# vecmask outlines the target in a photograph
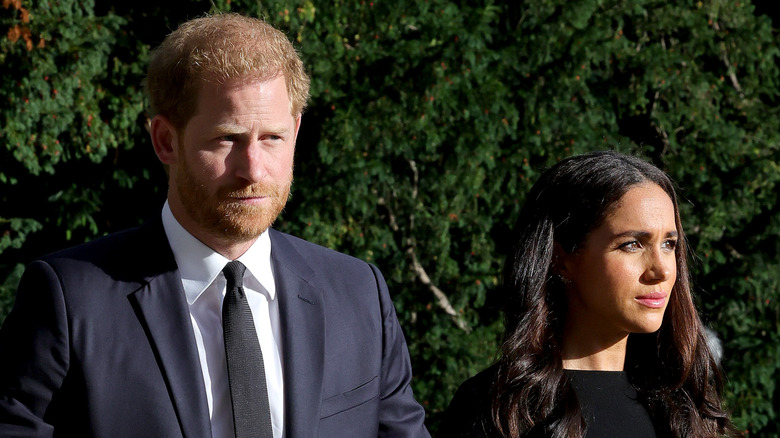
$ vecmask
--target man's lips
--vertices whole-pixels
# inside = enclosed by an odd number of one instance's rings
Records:
[[[666,302],[667,293],[663,292],[654,292],[652,293],[643,295],[635,297],[635,300],[641,304],[647,307],[655,309],[663,308]]]
[[[229,198],[234,202],[238,202],[244,204],[258,204],[271,197],[264,195],[250,195],[248,196],[237,196]]]
[[[225,205],[232,205],[237,207],[242,206],[246,207],[257,206],[265,206],[273,196],[268,194],[254,193],[241,193],[231,192],[221,196],[221,202]]]

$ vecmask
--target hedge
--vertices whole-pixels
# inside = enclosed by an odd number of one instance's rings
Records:
[[[464,1],[215,1],[127,2],[123,6],[75,0],[42,1],[10,0],[0,10],[0,101],[0,274],[0,319],[9,311],[23,266],[42,254],[140,223],[158,214],[165,195],[165,175],[154,155],[144,126],[147,118],[141,87],[149,50],[182,21],[208,12],[231,11],[262,17],[284,30],[299,50],[312,78],[312,97],[299,137],[292,199],[275,227],[377,264],[388,279],[413,359],[415,394],[426,407],[433,433],[457,385],[496,359],[502,317],[493,304],[510,228],[531,184],[543,169],[567,155],[609,148],[641,156],[666,170],[681,188],[683,222],[696,255],[693,265],[698,305],[705,321],[723,340],[728,404],[739,427],[758,437],[777,437],[779,393],[776,377],[780,363],[780,204],[777,199],[780,180],[780,54],[776,32],[763,4],[745,1],[545,0],[522,2]]]

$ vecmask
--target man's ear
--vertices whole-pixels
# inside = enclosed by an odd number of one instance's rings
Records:
[[[299,113],[296,119],[295,124],[295,128],[294,145],[297,141],[297,138],[300,126],[301,125],[302,115],[303,114]]]
[[[155,152],[161,162],[167,165],[173,164],[177,161],[178,141],[177,131],[171,122],[164,116],[160,115],[156,115],[151,122],[149,131]]]

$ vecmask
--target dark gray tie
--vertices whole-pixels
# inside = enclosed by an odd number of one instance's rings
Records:
[[[235,438],[263,437],[261,438],[273,438],[269,402],[261,348],[257,336],[251,312],[243,286],[243,277],[246,267],[238,261],[230,261],[222,271],[227,281],[227,291],[224,299],[222,312],[225,349],[235,431]]]

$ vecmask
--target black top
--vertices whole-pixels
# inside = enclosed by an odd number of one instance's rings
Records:
[[[637,392],[630,384],[625,372],[566,370],[586,421],[586,438],[620,437],[641,438],[653,438],[658,436],[654,429],[651,419],[646,409],[637,399]],[[445,415],[441,430],[438,436],[442,438],[458,437],[465,438],[489,438],[500,437],[491,420],[491,410],[490,389],[493,384],[497,367],[493,366],[469,379],[461,385],[453,398]]]
[[[626,372],[612,371],[597,371],[565,370],[576,393],[581,409],[586,420],[586,438],[617,437],[646,438],[653,438],[658,437],[646,408],[637,399],[637,390],[630,384]]]

